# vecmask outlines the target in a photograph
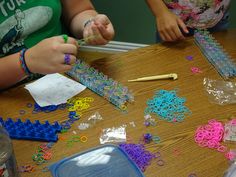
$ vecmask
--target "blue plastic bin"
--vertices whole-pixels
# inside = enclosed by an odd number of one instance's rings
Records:
[[[140,170],[132,160],[128,156],[122,149],[115,145],[105,145],[77,154],[72,156],[61,160],[57,162],[49,167],[53,177],[144,177],[143,173]]]

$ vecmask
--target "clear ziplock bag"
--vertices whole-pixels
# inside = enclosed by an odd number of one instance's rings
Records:
[[[231,104],[236,103],[236,83],[232,82],[217,80],[213,80],[208,78],[204,78],[203,83],[204,87],[207,92],[208,97],[211,102],[221,105]]]

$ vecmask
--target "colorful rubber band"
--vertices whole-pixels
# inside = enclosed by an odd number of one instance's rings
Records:
[[[20,52],[20,58],[19,56],[20,65],[23,71],[26,75],[31,75],[32,73],[27,66],[25,60],[25,51],[26,53],[27,49],[22,49]]]
[[[84,28],[88,25],[93,21],[92,17],[91,19],[88,19],[88,20],[84,22],[83,26]]]
[[[68,35],[64,34],[63,33],[62,38],[63,38],[65,43],[69,42],[68,41]]]
[[[65,54],[64,59],[64,63],[68,65],[70,65],[70,59],[71,61],[70,54]]]
[[[80,141],[84,143],[87,142],[88,139],[87,136],[81,136],[80,139]]]

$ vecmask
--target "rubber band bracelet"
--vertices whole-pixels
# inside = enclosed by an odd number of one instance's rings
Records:
[[[20,65],[23,71],[26,75],[31,75],[32,73],[27,66],[25,60],[25,52],[28,50],[24,48],[24,50],[23,48],[20,52],[19,62],[20,60]]]
[[[91,18],[89,19],[88,20],[84,22],[83,26],[84,28],[94,20]]]

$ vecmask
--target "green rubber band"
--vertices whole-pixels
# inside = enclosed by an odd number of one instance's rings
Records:
[[[74,136],[71,141],[74,142],[80,142],[80,138],[82,137],[79,136]]]
[[[64,34],[63,33],[62,38],[63,38],[65,43],[67,43],[68,39],[68,35]]]

